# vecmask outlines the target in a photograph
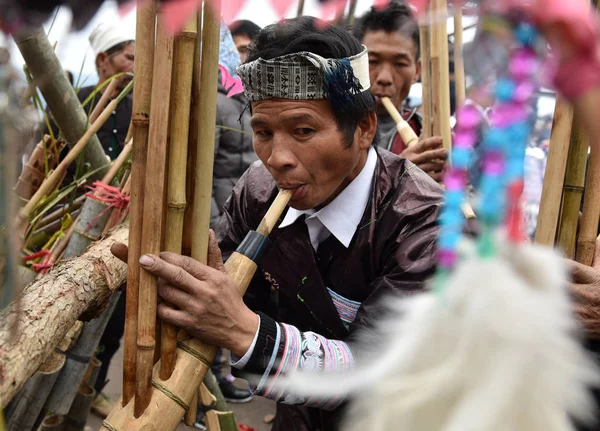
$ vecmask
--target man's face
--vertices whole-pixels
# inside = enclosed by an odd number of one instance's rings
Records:
[[[325,100],[307,101],[300,101],[284,99],[271,99],[252,103],[252,113],[253,145],[256,153],[275,180],[280,188],[296,190],[289,204],[294,208],[301,210],[322,207],[335,198],[358,174],[364,165],[369,147],[376,129],[376,119],[374,114],[359,124],[355,132],[353,145],[348,146],[338,130],[333,110],[329,101]]]
[[[133,73],[134,69],[135,47],[135,43],[133,42],[125,46],[122,50],[109,55],[105,53],[100,53],[98,56],[98,62],[100,78],[101,81],[105,80],[118,73]],[[130,79],[123,79],[121,82],[122,89],[126,86]]]
[[[252,40],[248,35],[242,34],[238,34],[240,35],[233,36],[234,43],[240,55],[241,62],[244,63],[248,56],[248,47]]]
[[[381,97],[388,96],[395,106],[400,109],[410,90],[411,85],[417,81],[420,73],[420,63],[416,62],[417,48],[412,39],[396,31],[389,33],[382,30],[368,31],[364,35],[362,43],[368,48],[371,91],[377,98],[377,115],[387,115],[387,111],[381,102]]]

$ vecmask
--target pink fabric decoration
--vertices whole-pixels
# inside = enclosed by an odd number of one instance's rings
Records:
[[[221,73],[221,83],[227,91],[227,97],[231,97],[235,95],[243,92],[243,86],[242,82],[240,78],[233,78],[225,67],[219,64],[219,69]]]
[[[162,4],[162,13],[165,19],[165,24],[167,29],[170,33],[174,34],[180,31],[188,20],[192,16],[196,13],[201,4],[201,0],[172,0]]]
[[[278,16],[278,19],[281,19],[295,1],[289,0],[270,0],[270,2]]]
[[[223,0],[222,7],[222,17],[225,24],[229,24],[234,21],[235,18],[243,6],[246,0]]]

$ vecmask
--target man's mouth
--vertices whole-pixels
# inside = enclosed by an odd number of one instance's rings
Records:
[[[305,184],[296,183],[296,184],[285,183],[283,184],[278,184],[280,189],[293,190],[292,200],[297,200],[301,199],[306,195],[307,189],[307,185]]]

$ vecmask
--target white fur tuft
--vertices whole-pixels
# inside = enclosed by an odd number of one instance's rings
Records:
[[[441,294],[425,293],[411,298],[389,300],[395,317],[382,322],[377,329],[378,336],[377,355],[358,363],[353,371],[342,375],[308,375],[300,372],[281,383],[293,392],[309,396],[351,395],[349,415],[341,430],[398,431],[564,431],[573,429],[570,416],[586,422],[593,421],[594,407],[586,386],[600,382],[597,369],[580,344],[566,289],[567,274],[562,258],[551,249],[525,244],[519,246],[505,245],[498,257],[488,259],[472,256],[458,266]],[[358,346],[372,344],[372,340],[363,338]]]

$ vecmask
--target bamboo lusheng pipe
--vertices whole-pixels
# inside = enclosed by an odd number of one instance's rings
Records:
[[[158,377],[159,363],[155,368],[155,377],[153,384],[156,389],[152,393],[151,404],[152,408],[148,408],[141,417],[134,418],[132,402],[123,407],[121,403],[117,403],[103,424],[102,431],[127,430],[162,431],[170,431],[176,428],[199,387],[210,366],[218,349],[195,339],[180,341],[177,351],[176,366],[170,379],[164,382]],[[232,279],[237,285],[240,295],[244,294],[257,268],[257,264],[244,255],[235,251],[225,264],[225,268]],[[256,232],[267,237],[276,225],[280,216],[285,209],[293,193],[289,190],[281,190],[270,207],[256,231]]]
[[[461,4],[460,2],[455,2],[454,5],[453,17],[454,27],[454,42],[453,46],[454,68],[455,96],[455,105],[457,108],[463,106],[466,98],[465,77],[463,51],[463,19]]]
[[[112,95],[114,94],[118,84],[118,78],[112,79],[102,94],[98,102],[92,111],[89,117],[89,122],[92,123],[96,120],[106,105],[109,101]]]
[[[569,145],[573,118],[573,110],[569,102],[559,96],[556,103],[546,167],[535,237],[535,242],[550,247],[554,247],[561,206],[562,194],[569,149]]]
[[[76,158],[86,146],[91,138],[107,120],[119,103],[130,91],[133,83],[129,83],[116,99],[112,100],[97,119],[84,134],[74,147],[73,146],[64,159],[59,164],[53,172],[42,184],[35,194],[19,212],[17,225],[22,227],[25,223],[31,212],[43,197],[49,193],[57,184],[58,179],[65,173],[68,167]]]
[[[171,124],[167,197],[167,205],[165,243],[165,250],[180,254],[182,250],[182,241],[185,209],[187,204],[186,199],[186,172],[188,145],[194,53],[197,36],[196,16],[194,16],[177,36],[175,42],[175,55],[173,85],[173,97],[171,115]],[[177,346],[177,328],[165,322],[161,322],[161,367],[160,376],[162,380],[167,380],[170,376],[175,364],[175,353]]]
[[[39,26],[31,31],[14,37],[18,47],[26,62],[27,66],[50,109],[57,124],[70,146],[74,143],[78,142],[85,133],[88,125],[88,118],[72,86],[68,80],[54,51],[50,44],[43,28]],[[100,169],[90,178],[92,182],[105,174],[106,155],[97,136],[92,136],[89,143],[83,151],[83,159],[90,164],[90,170]]]
[[[397,130],[407,147],[409,147],[414,144],[418,143],[418,137],[406,120],[402,117],[398,110],[394,105],[392,101],[387,97],[382,97],[381,100],[386,109],[396,124]]]
[[[305,0],[299,0],[297,8],[297,11],[296,16],[299,17],[303,15]]]
[[[354,25],[355,19],[356,10],[357,2],[359,0],[350,0],[350,3],[348,12],[347,25],[352,26]]]
[[[136,378],[138,290],[140,269],[139,264],[142,228],[147,149],[149,126],[154,54],[156,18],[156,0],[138,3],[136,14],[136,56],[134,66],[134,81],[132,123],[133,142],[131,167],[130,220],[127,287],[126,292],[126,314],[124,338],[123,371],[123,403],[127,404],[135,395],[135,386]]]
[[[167,147],[169,128],[169,114],[173,61],[174,36],[167,31],[163,17],[159,14],[157,18],[156,43],[151,100],[152,111],[149,126],[144,194],[144,203],[140,254],[151,254],[158,255],[161,250],[161,246],[164,223]],[[136,377],[135,413],[138,417],[149,405],[152,393],[152,375],[154,352],[156,344],[157,277],[140,268],[139,276]]]
[[[564,254],[570,259],[574,258],[577,239],[577,230],[580,210],[584,190],[589,141],[582,126],[578,120],[577,115],[574,115],[572,123],[568,157],[564,182],[563,191],[562,208],[560,214],[560,222],[558,228],[558,245]]]
[[[441,77],[440,58],[440,52],[439,41],[440,25],[438,19],[436,4],[436,0],[431,0],[429,17],[430,33],[430,42],[431,86],[431,113],[432,121],[431,131],[433,136],[441,136],[440,108]]]
[[[440,127],[440,135],[442,136],[444,148],[450,150],[452,145],[451,140],[451,131],[450,120],[451,112],[450,108],[449,67],[448,41],[447,32],[447,9],[446,0],[434,0],[436,6],[435,13],[437,31],[436,32],[439,54],[439,104],[438,111]]]
[[[590,266],[592,265],[594,257],[596,240],[598,233],[598,223],[600,216],[600,143],[599,136],[594,136],[591,142],[590,149],[590,153],[585,182],[584,201],[578,239],[577,238],[576,260],[581,263]]]
[[[421,73],[422,95],[422,108],[423,120],[421,136],[426,139],[432,136],[432,112],[431,69],[430,44],[430,30],[428,20],[428,13],[425,13],[419,25],[420,39],[420,51]]]

